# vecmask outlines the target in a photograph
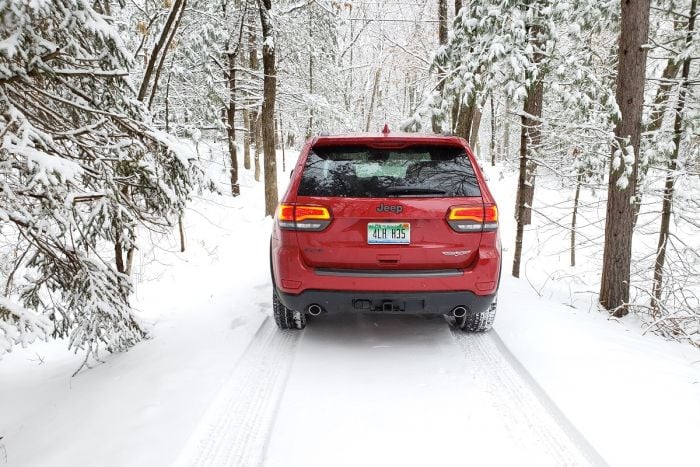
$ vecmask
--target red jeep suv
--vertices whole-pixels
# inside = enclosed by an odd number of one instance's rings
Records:
[[[491,328],[496,313],[496,299],[501,267],[501,249],[498,228],[498,209],[471,150],[463,139],[438,135],[392,134],[385,128],[384,133],[340,136],[322,136],[311,139],[302,150],[287,190],[278,208],[271,240],[271,265],[273,285],[273,310],[276,323],[281,329],[303,329],[308,315],[338,312],[417,314],[443,314],[455,326],[467,331],[485,331]]]

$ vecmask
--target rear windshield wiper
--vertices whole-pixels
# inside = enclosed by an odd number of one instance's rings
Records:
[[[397,196],[406,195],[445,195],[448,193],[443,190],[426,188],[410,187],[402,187],[399,186],[395,187],[390,187],[386,188],[385,193],[388,195],[393,195]]]

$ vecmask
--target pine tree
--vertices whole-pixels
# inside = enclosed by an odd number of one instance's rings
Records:
[[[616,142],[613,146],[613,157],[609,172],[604,257],[599,301],[605,308],[612,311],[618,317],[626,315],[628,311],[632,254],[632,239],[634,224],[634,207],[633,198],[636,191],[646,70],[647,44],[649,29],[650,0],[641,0],[634,3],[622,2],[621,13],[621,31],[620,35],[616,98],[620,111],[620,116],[615,129]]]
[[[26,308],[51,320],[51,336],[67,338],[71,349],[84,350],[86,358],[97,357],[99,350],[117,351],[126,349],[144,337],[145,332],[129,304],[132,283],[124,268],[104,251],[107,244],[119,244],[127,251],[133,251],[137,229],[167,230],[182,211],[189,192],[201,175],[188,148],[155,127],[129,78],[131,56],[109,16],[104,16],[83,0],[63,0],[52,2],[27,2],[23,0],[10,0],[0,3],[0,37],[6,37],[0,48],[0,223],[11,232],[8,238],[18,238],[24,253],[14,266],[0,310],[6,340],[17,341],[16,333],[7,334],[8,323],[20,329],[43,329],[43,317],[33,325]]]
[[[520,0],[493,0],[486,2],[472,2],[462,8],[454,21],[454,32],[446,46],[438,49],[432,68],[444,70],[446,74],[444,87],[431,94],[426,100],[422,111],[405,123],[404,128],[421,129],[426,116],[444,118],[451,113],[453,120],[452,124],[460,134],[470,128],[468,135],[474,144],[478,138],[480,107],[494,89],[501,89],[508,100],[521,105],[520,172],[516,211],[518,224],[513,269],[514,277],[519,275],[525,225],[530,223],[537,163],[546,156],[541,147],[544,123],[543,104],[546,100],[545,87],[547,80],[568,83],[557,87],[550,87],[548,92],[558,93],[558,98],[567,98],[566,104],[589,109],[594,101],[601,100],[601,109],[607,108],[607,115],[613,112],[604,89],[605,84],[594,75],[583,73],[592,48],[581,39],[581,30],[595,23],[598,30],[605,27],[610,8],[609,4],[587,0],[562,3],[551,0],[524,1]],[[463,106],[469,111],[465,122],[455,107]],[[572,83],[578,86],[578,96],[573,98]],[[558,75],[568,74],[567,80],[560,80]]]

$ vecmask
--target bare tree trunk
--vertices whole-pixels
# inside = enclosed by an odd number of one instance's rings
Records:
[[[309,41],[308,59],[309,91],[309,95],[312,96],[314,92],[314,69],[313,54],[311,49],[313,41],[313,6],[311,3],[310,6],[308,16],[308,26],[307,26]],[[309,117],[306,135],[308,140],[314,133],[314,107],[312,102],[309,108]]]
[[[661,221],[654,272],[654,278],[652,290],[652,309],[654,317],[658,317],[663,284],[663,273],[673,204],[674,190],[683,126],[683,119],[689,83],[689,76],[691,64],[691,58],[688,54],[683,61],[682,76],[675,112],[674,129],[674,149],[670,159],[665,183]],[[692,45],[697,5],[697,0],[691,0],[689,19],[686,38],[686,50]]]
[[[138,94],[138,100],[144,102],[151,79],[151,77],[155,70],[159,59],[159,55],[170,35],[171,29],[182,11],[184,11],[185,0],[175,0],[169,13],[160,35],[153,48],[147,62]],[[162,51],[165,54],[167,50]]]
[[[228,69],[225,75],[228,86],[228,104],[226,110],[227,140],[228,140],[231,184],[232,194],[234,197],[240,195],[240,191],[238,169],[238,157],[236,140],[235,123],[236,106],[235,102],[236,92],[236,65],[242,42],[244,29],[246,12],[244,12],[240,19],[240,28],[236,37],[231,33],[226,44]],[[240,0],[236,0],[235,8],[240,9]],[[223,2],[222,6],[225,14],[227,4]]]
[[[280,147],[280,134],[279,123],[279,119],[278,117],[274,119],[274,142],[276,150],[281,148]]]
[[[150,111],[153,102],[157,93],[160,77],[167,53],[176,34],[180,24],[186,8],[186,0],[183,0],[181,8],[177,17],[172,27],[169,35],[166,41],[163,52],[160,57],[157,67],[147,107]]]
[[[579,169],[579,172],[577,176],[574,203],[573,209],[571,226],[570,249],[570,264],[573,268],[576,264],[576,254],[575,250],[576,246],[576,233],[577,219],[580,196],[580,192],[583,179],[583,169]]]
[[[186,247],[185,234],[183,222],[183,217],[181,214],[178,219],[178,223],[180,238],[180,251],[185,253]]]
[[[438,42],[440,46],[447,44],[447,0],[438,0]],[[436,116],[432,116],[432,127],[433,133],[442,133],[442,120]],[[436,89],[437,92],[441,94],[444,88],[444,71],[440,67],[438,70],[438,83]]]
[[[243,120],[245,129],[244,138],[244,167],[246,170],[250,170],[251,166],[250,150],[251,142],[251,124],[250,119],[249,112],[246,108],[243,112]]]
[[[254,175],[255,181],[260,181],[260,163],[259,159],[261,143],[260,130],[260,120],[258,110],[253,110],[249,112],[249,117],[250,129],[249,134],[251,139],[254,144]],[[253,25],[250,25],[249,29],[248,38],[249,66],[250,69],[255,71],[259,70],[259,60],[258,56],[255,32]]]
[[[144,73],[137,98],[139,101],[144,102],[153,73],[156,72],[156,78],[153,86],[152,97],[156,90],[157,84],[167,51],[167,46],[172,40],[178,27],[186,5],[186,0],[175,0],[158,39],[146,63],[146,67]],[[120,235],[117,235],[114,246],[116,267],[119,272],[129,275],[132,269],[133,260],[134,246],[129,248],[124,259],[123,243]],[[128,187],[124,187],[122,192],[125,197],[129,197],[130,195]]]
[[[661,80],[656,92],[649,121],[644,132],[657,132],[662,126],[668,105],[668,101],[676,84],[675,79],[681,67],[682,61],[677,61],[675,56],[669,58],[662,73]],[[635,201],[634,224],[636,226],[642,200],[642,194],[637,186]],[[640,182],[646,176],[648,169],[648,165],[645,165],[640,168]],[[676,21],[674,26],[676,30],[683,24],[682,21]]]
[[[129,276],[131,276],[133,266],[135,247],[131,247],[127,252],[126,270],[125,273]]]
[[[285,145],[284,134],[282,125],[282,121],[281,114],[278,113],[278,123],[279,139],[282,152],[282,166],[283,172],[286,172],[286,164]]]
[[[452,112],[452,132],[454,135],[462,137],[469,141],[471,125],[473,117],[473,113],[474,109],[473,105],[468,105],[463,102],[463,95],[460,94],[457,98],[453,105]],[[455,12],[455,16],[457,16],[463,5],[463,0],[455,0],[454,4]]]
[[[476,147],[471,140],[472,136],[472,126],[474,122],[477,109],[476,100],[476,96],[471,96],[467,104],[464,104],[460,99],[460,104],[455,125],[454,132],[455,135],[463,138],[469,142],[472,148]]]
[[[620,111],[621,119],[616,125],[615,132],[618,144],[613,147],[613,159],[620,164],[611,163],[608,184],[608,194],[602,276],[599,300],[602,306],[611,311],[617,317],[625,316],[628,312],[632,250],[632,238],[634,226],[634,206],[632,202],[636,189],[640,142],[640,131],[644,99],[647,53],[646,45],[648,40],[650,7],[650,0],[639,0],[635,2],[621,1],[621,32],[619,42],[619,53],[616,98]],[[631,172],[627,177],[625,158],[629,155],[633,157]],[[628,155],[627,146],[632,148],[633,153]]]
[[[243,125],[245,129],[243,139],[244,159],[243,163],[246,170],[251,170],[251,150],[252,130],[251,113],[248,108],[249,102],[246,102],[243,112]],[[251,33],[249,29],[245,52],[240,54],[240,62],[242,67],[249,67],[252,71],[252,62],[257,60],[257,58],[254,54],[255,50],[254,38],[251,45]],[[251,28],[247,22],[247,10],[242,19],[241,32],[243,32],[243,28],[247,26]],[[243,93],[244,98],[249,99],[249,93],[244,90]]]
[[[117,271],[124,274],[126,270],[124,265],[123,250],[122,246],[121,235],[117,232],[114,249],[115,251],[115,259],[116,267]]]
[[[470,135],[468,140],[470,144],[474,151],[480,154],[479,139],[479,135],[480,125],[482,114],[481,110],[475,105],[472,118],[470,131]]]
[[[504,120],[504,129],[502,153],[501,156],[503,160],[508,160],[509,156],[510,144],[510,101],[506,95],[505,101]]]
[[[669,98],[676,84],[675,79],[681,67],[682,62],[677,62],[675,57],[667,59],[667,63],[662,73],[660,85],[657,89],[653,105],[653,110],[646,128],[645,132],[653,132],[657,131],[661,128],[666,111]]]
[[[494,95],[492,91],[490,98],[491,124],[490,154],[491,158],[491,165],[495,167],[496,161],[496,113],[495,115],[496,107],[494,101]]]
[[[274,114],[276,95],[276,83],[277,82],[275,56],[274,25],[270,14],[271,0],[257,0],[260,12],[260,17],[263,35],[263,67],[264,71],[263,100],[261,115],[262,135],[264,150],[265,201],[265,214],[273,216],[277,207],[278,199],[275,140],[274,119]]]
[[[228,85],[228,105],[226,110],[227,122],[227,138],[229,151],[230,167],[231,190],[234,197],[240,195],[240,187],[238,181],[238,165],[237,150],[235,128],[235,107],[236,79],[235,71],[236,63],[236,54],[232,53],[227,53],[228,63],[227,81]]]
[[[681,69],[683,61],[677,61],[675,55],[668,58],[660,79],[660,84],[656,91],[655,98],[652,107],[652,112],[645,130],[647,132],[654,132],[659,130],[662,126],[664,117],[668,108],[668,101],[676,84],[675,79]],[[681,21],[674,21],[674,30],[679,31],[687,25]]]
[[[375,75],[373,89],[371,96],[369,107],[367,114],[366,124],[365,131],[369,132],[372,116],[374,109],[375,101],[379,84],[381,68],[377,68]]]
[[[170,117],[170,104],[169,106],[170,85],[173,69],[174,60],[171,58],[171,63],[170,70],[166,83],[165,106],[164,112],[165,112],[164,116],[165,122],[165,131],[168,132],[170,131],[170,125],[169,121]]]
[[[261,178],[260,156],[261,140],[260,134],[261,132],[261,118],[254,112],[253,127],[253,133],[255,137],[254,164],[254,179],[259,182]]]
[[[515,248],[512,273],[513,277],[519,277],[524,230],[524,226],[531,224],[531,208],[534,198],[534,188],[536,164],[532,159],[531,154],[539,148],[541,135],[540,120],[542,113],[543,94],[544,90],[542,76],[539,76],[537,80],[532,84],[524,101],[521,119],[520,163],[518,189],[516,196],[516,219],[517,223]],[[543,57],[541,50],[542,45],[538,38],[541,33],[541,26],[533,25],[528,28],[531,40],[536,51],[533,58],[535,64],[539,64]]]

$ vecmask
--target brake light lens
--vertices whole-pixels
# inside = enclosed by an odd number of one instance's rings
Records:
[[[457,206],[451,208],[449,212],[448,219],[455,221],[471,221],[480,223],[483,222],[484,214],[484,210],[483,206]]]
[[[321,206],[306,205],[280,204],[277,211],[277,221],[280,228],[288,230],[320,231],[325,229],[329,225],[332,218],[329,208]]]
[[[325,207],[317,206],[296,206],[295,215],[295,220],[298,222],[302,222],[306,220],[329,220],[331,219],[329,210]]]
[[[496,205],[492,204],[484,205],[460,206],[454,206],[449,209],[447,216],[447,220],[450,226],[457,232],[470,232],[493,231],[497,230],[498,226],[498,209]]]
[[[484,222],[483,220],[484,227],[484,231],[494,231],[498,229],[498,221],[499,217],[497,205],[484,205]]]
[[[294,221],[294,206],[291,205],[281,204],[278,209],[277,216],[278,221]]]

